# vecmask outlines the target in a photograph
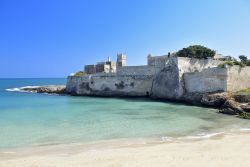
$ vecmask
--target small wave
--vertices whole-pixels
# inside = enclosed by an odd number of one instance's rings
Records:
[[[207,139],[217,136],[224,134],[224,132],[219,132],[221,133],[204,133],[193,136],[187,136],[186,139]]]
[[[167,136],[161,138],[163,142],[169,142],[173,141],[173,137],[165,137]]]
[[[29,88],[36,88],[40,86],[25,86],[25,87],[11,88],[5,89],[6,91],[13,92],[28,92],[30,91],[26,91],[22,89]]]
[[[14,92],[17,91],[21,91],[20,88],[8,88],[10,89],[6,89],[6,91]]]
[[[240,131],[245,132],[250,132],[250,128],[240,128]]]

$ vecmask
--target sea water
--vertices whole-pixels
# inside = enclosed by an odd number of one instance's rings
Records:
[[[47,85],[56,84],[65,84],[67,79],[0,79],[0,149],[45,145],[64,144],[71,143],[110,140],[148,138],[153,138],[161,140],[167,137],[194,136],[199,136],[202,134],[219,133],[229,129],[245,128],[246,129],[250,127],[250,121],[237,118],[236,117],[219,114],[216,109],[192,106],[182,104],[156,101],[151,100],[144,98],[110,98],[88,97],[79,97],[17,92],[10,90],[18,90],[14,88],[25,86]]]

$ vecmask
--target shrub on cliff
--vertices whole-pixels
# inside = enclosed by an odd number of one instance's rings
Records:
[[[232,61],[227,61],[225,62],[224,62],[218,65],[218,67],[223,68],[227,67],[226,66],[226,65],[230,66],[230,67],[234,65],[234,62]]]
[[[226,65],[231,67],[231,66],[235,65],[239,65],[241,67],[245,67],[246,65],[244,63],[236,61],[226,61],[218,65],[218,67],[223,68],[227,67],[226,66]]]
[[[86,73],[82,71],[79,71],[75,73],[74,76],[80,76],[78,77],[86,75]]]
[[[239,65],[241,67],[245,67],[247,65],[242,62],[234,61],[234,63],[233,61],[234,65]]]
[[[248,58],[244,55],[240,55],[239,58],[241,62],[242,63],[247,64],[248,60]]]
[[[178,57],[187,57],[192,58],[205,59],[209,58],[214,57],[216,52],[215,51],[203,46],[199,45],[192,45],[194,46],[190,46],[186,48],[184,48],[180,50],[176,53]]]

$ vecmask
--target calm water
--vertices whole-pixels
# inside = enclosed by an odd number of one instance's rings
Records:
[[[204,133],[220,132],[226,129],[243,127],[246,128],[250,127],[250,121],[244,120],[229,116],[217,114],[215,109],[204,108],[164,102],[156,102],[145,99],[127,99],[105,98],[77,97],[15,92],[9,92],[5,89],[31,85],[65,84],[66,79],[0,79],[0,149],[49,144],[97,141],[102,140],[128,138],[130,139],[137,138],[160,138],[166,136],[170,136],[174,137],[179,136],[194,135]]]

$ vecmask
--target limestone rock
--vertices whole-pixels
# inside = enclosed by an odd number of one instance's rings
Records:
[[[188,93],[190,94],[185,94],[183,97],[183,101],[184,101],[189,104],[196,105],[201,105],[201,100],[203,96],[203,94],[199,93]]]
[[[248,104],[246,105],[241,105],[241,107],[244,111],[245,112],[250,113],[250,105]]]
[[[234,99],[238,102],[241,103],[245,103],[250,102],[250,94],[246,93],[238,93],[234,95]]]
[[[201,104],[203,105],[212,106],[220,107],[221,106],[225,103],[226,100],[230,98],[229,94],[225,92],[221,93],[207,94],[204,94],[201,100]]]
[[[242,113],[243,113],[243,109],[241,108],[239,103],[238,103],[232,99],[227,100],[225,103],[224,103],[219,111],[221,113],[233,115],[238,115]]]
[[[49,85],[47,86],[36,86],[24,87],[20,88],[20,90],[25,91],[31,92],[42,93],[57,94],[65,94],[66,92],[66,86],[64,85]]]

